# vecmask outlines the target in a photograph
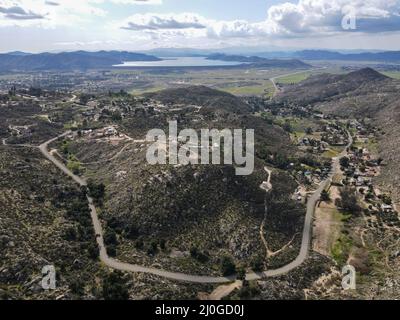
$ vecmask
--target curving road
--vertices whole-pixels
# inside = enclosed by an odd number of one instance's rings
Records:
[[[98,216],[96,208],[91,197],[87,196],[90,209],[92,222],[93,224],[100,253],[100,260],[107,266],[114,269],[123,271],[145,273],[154,275],[173,280],[196,283],[211,284],[218,284],[236,281],[236,276],[226,277],[200,276],[174,272],[170,272],[165,270],[124,263],[109,257],[104,243],[102,226]],[[339,159],[346,154],[347,146],[343,153],[333,160],[332,170],[329,176],[319,187],[309,199],[307,205],[307,209],[300,252],[297,258],[292,262],[278,269],[265,271],[261,273],[250,273],[246,275],[246,280],[259,280],[268,277],[273,277],[283,275],[300,266],[307,258],[310,247],[312,235],[312,223],[316,205],[320,198],[322,192],[331,182],[333,175],[340,171]],[[49,144],[69,134],[70,130],[61,135],[46,142],[39,146],[39,149],[45,157],[63,172],[70,177],[77,183],[82,186],[87,186],[86,180],[76,175],[72,172],[61,162],[52,155],[48,150]],[[352,138],[348,132],[350,141],[348,148],[353,143]]]

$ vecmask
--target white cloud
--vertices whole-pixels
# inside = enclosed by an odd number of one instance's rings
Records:
[[[213,37],[227,38],[244,37],[300,37],[321,36],[343,32],[342,25],[342,20],[345,15],[350,14],[354,14],[357,20],[357,28],[354,32],[368,33],[400,30],[400,0],[300,0],[297,4],[287,2],[272,6],[268,9],[266,20],[258,23],[250,23],[246,21],[225,21],[211,22],[208,27],[208,36]]]
[[[136,14],[126,19],[120,26],[123,29],[136,31],[145,30],[161,30],[188,29],[192,28],[197,29],[205,29],[207,24],[207,20],[199,15],[191,13],[175,14],[155,14],[150,13],[146,14]]]
[[[119,4],[127,4],[144,5],[158,5],[162,4],[162,0],[110,0],[111,2]]]
[[[23,26],[29,26],[52,27],[61,25],[68,26],[92,20],[99,17],[105,17],[108,13],[98,6],[107,2],[117,5],[157,5],[162,4],[162,0],[0,0],[0,26],[8,26],[12,25]]]
[[[287,3],[276,5],[269,8],[266,22],[276,33],[295,34],[308,33],[315,32],[319,33],[341,31],[341,23],[343,16],[350,13],[355,15],[358,20],[363,23],[363,27],[357,31],[364,32],[369,32],[379,25],[382,31],[399,10],[400,6],[400,1],[396,0],[300,0],[297,4]],[[400,22],[397,27],[400,29]]]
[[[283,2],[266,9],[264,21],[255,22],[240,20],[225,21],[212,19],[193,13],[178,13],[162,14],[158,13],[136,14],[119,21],[110,20],[110,15],[103,9],[112,7],[105,3],[123,7],[129,13],[140,5],[143,12],[143,5],[161,5],[163,0],[0,0],[0,26],[20,26],[46,28],[67,27],[59,29],[59,45],[71,43],[76,39],[76,46],[111,46],[115,44],[108,39],[128,46],[133,41],[137,41],[137,47],[149,44],[186,46],[192,43],[202,46],[223,43],[227,45],[249,43],[256,44],[290,39],[293,43],[317,37],[330,39],[343,34],[351,35],[355,33],[368,35],[389,31],[400,31],[400,0],[299,0],[295,3]],[[357,30],[350,33],[343,30],[341,22],[344,15],[353,11],[357,18]],[[62,32],[69,31],[71,26],[71,31],[66,36]],[[76,32],[77,28],[81,29],[82,33]]]

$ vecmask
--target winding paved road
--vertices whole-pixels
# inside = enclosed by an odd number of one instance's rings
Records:
[[[123,271],[145,273],[154,275],[173,280],[196,283],[211,284],[218,284],[236,281],[236,276],[226,277],[200,276],[174,272],[170,272],[165,270],[124,263],[109,257],[104,243],[102,227],[92,198],[87,196],[92,220],[100,253],[100,260],[107,266],[114,269]],[[346,154],[347,146],[343,153],[333,160],[332,170],[328,178],[319,187],[309,199],[307,205],[307,210],[300,253],[294,261],[278,269],[265,271],[261,273],[250,273],[246,275],[246,280],[256,280],[283,275],[293,270],[301,265],[307,258],[310,247],[312,235],[312,223],[316,205],[320,198],[321,193],[331,182],[333,176],[340,168],[339,159]],[[60,161],[51,154],[48,149],[49,144],[72,133],[69,131],[42,144],[38,147],[42,154],[58,168],[67,175],[71,177],[75,182],[81,186],[87,186],[86,180],[76,175],[72,172]],[[349,133],[350,141],[348,148],[352,143],[352,139]]]

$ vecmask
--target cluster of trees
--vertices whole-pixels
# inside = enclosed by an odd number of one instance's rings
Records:
[[[104,119],[103,120],[108,117],[109,117],[114,121],[118,122],[122,120],[122,116],[120,111],[113,111],[105,109],[103,109],[101,113],[101,115],[100,119]]]
[[[104,199],[105,195],[105,185],[102,183],[96,183],[92,180],[89,180],[87,185],[88,191],[89,196],[93,198],[97,204],[101,205]]]
[[[257,157],[263,160],[268,163],[269,163],[281,169],[286,169],[291,162],[291,161],[288,156],[282,153],[276,153],[278,152],[272,153],[267,147],[263,146],[257,146],[256,151],[256,153]]]
[[[220,264],[221,272],[223,275],[224,276],[230,276],[235,274],[236,272],[236,266],[233,260],[230,256],[222,256]]]
[[[128,282],[123,273],[119,271],[114,271],[109,274],[103,279],[102,286],[102,295],[105,300],[114,300],[118,301],[123,300],[129,300],[129,292],[127,282]]]
[[[145,250],[146,252],[149,256],[153,256],[157,254],[160,250],[165,251],[167,248],[167,243],[165,239],[155,240],[153,240],[146,244],[145,243],[142,239],[137,239],[135,242],[135,248],[138,250]]]
[[[106,228],[104,235],[104,242],[107,248],[107,252],[110,256],[115,257],[117,253],[116,249],[119,242],[118,241],[117,236],[114,230],[110,229],[111,228]]]
[[[11,86],[13,87],[9,90],[8,95],[11,97],[15,96],[17,91],[16,88],[15,84],[14,86]]]
[[[68,241],[80,241],[82,249],[85,249],[89,257],[94,260],[98,259],[99,252],[95,237],[95,233],[93,227],[90,214],[90,210],[87,202],[85,190],[80,190],[69,188],[62,190],[58,190],[55,200],[55,205],[59,207],[62,202],[66,208],[66,212],[65,214],[66,218],[74,223],[65,230],[64,235],[64,239]]]
[[[340,190],[340,197],[342,198],[336,199],[335,205],[343,210],[348,212],[352,214],[356,214],[362,211],[358,201],[356,188],[346,187]]]
[[[28,91],[28,94],[32,96],[39,97],[43,94],[43,92],[41,88],[31,87],[30,87]]]
[[[129,96],[129,93],[122,89],[117,92],[114,92],[110,90],[109,89],[108,96],[112,98],[112,97],[116,98],[121,97],[125,97]]]
[[[85,105],[92,99],[94,99],[96,96],[92,94],[81,94],[79,98],[80,104]]]
[[[247,299],[248,300],[253,298],[257,296],[261,293],[261,291],[259,287],[257,282],[253,281],[254,282],[250,282],[244,281],[243,286],[239,291],[237,294],[240,299],[245,300]]]
[[[199,250],[196,246],[192,246],[190,250],[191,257],[202,263],[205,263],[209,260],[209,256],[208,252],[203,252]]]
[[[253,258],[250,265],[252,270],[255,272],[262,272],[264,269],[264,259],[261,255],[257,255],[257,256]]]
[[[230,276],[236,274],[238,279],[243,280],[245,280],[246,272],[246,270],[243,265],[236,266],[234,261],[233,260],[230,256],[223,256],[221,259],[220,263],[221,273],[225,276]],[[250,265],[251,269],[255,272],[260,272],[264,271],[264,260],[263,255],[259,254],[251,260]]]

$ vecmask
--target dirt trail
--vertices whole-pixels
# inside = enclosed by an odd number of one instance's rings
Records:
[[[243,281],[238,280],[231,284],[218,286],[208,297],[207,300],[215,300],[213,301],[221,300],[226,297],[230,295],[233,291],[241,289],[243,285]]]

